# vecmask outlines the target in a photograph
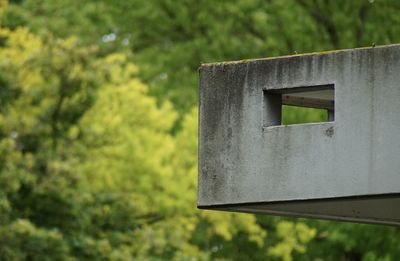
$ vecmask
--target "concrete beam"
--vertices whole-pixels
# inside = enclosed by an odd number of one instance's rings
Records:
[[[385,46],[243,61],[201,65],[200,72],[199,130],[199,180],[198,203],[199,208],[301,216],[390,224],[400,224],[400,111],[400,45]],[[280,108],[284,103],[329,109],[331,122],[282,126]],[[331,90],[329,94],[322,90]]]

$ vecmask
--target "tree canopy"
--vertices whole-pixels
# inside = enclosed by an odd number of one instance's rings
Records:
[[[0,0],[1,29],[0,36],[0,260],[312,260],[400,260],[400,230],[391,227],[196,210],[197,173],[197,67],[204,62],[257,58],[304,52],[394,43],[400,39],[399,15],[400,3],[395,0],[320,1],[316,0],[244,0],[222,1],[103,0],[95,1],[13,0],[8,3]],[[284,111],[285,122],[323,118],[322,112],[288,109]]]

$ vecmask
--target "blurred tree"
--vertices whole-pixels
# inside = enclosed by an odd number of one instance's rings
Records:
[[[37,33],[43,33],[50,32],[54,35],[63,38],[73,35],[79,36],[79,41],[84,43],[95,44],[101,44],[102,36],[108,33],[111,33],[115,26],[109,14],[108,7],[103,3],[96,1],[88,1],[82,2],[71,0],[56,1],[52,0],[37,0],[33,1],[19,0],[11,0],[10,5],[5,14],[3,20],[8,28],[15,29],[16,27],[28,25]]]
[[[85,110],[91,105],[98,78],[94,69],[96,63],[89,58],[96,51],[95,47],[78,47],[74,38],[59,41],[49,36],[41,38],[35,36],[22,27],[14,31],[7,29],[0,29],[0,80],[1,84],[0,95],[0,147],[2,152],[0,158],[0,203],[5,212],[1,211],[2,231],[0,235],[0,260],[64,260],[64,253],[68,252],[69,246],[64,240],[63,234],[82,230],[85,226],[84,217],[80,211],[80,196],[75,189],[79,178],[72,170],[75,160],[69,149],[73,142],[69,134]]]
[[[197,163],[197,126],[196,111],[192,109],[197,99],[197,68],[201,62],[244,59],[323,50],[399,42],[399,0],[322,1],[318,0],[252,0],[214,1],[109,0],[93,1],[13,0],[3,15],[0,40],[0,259],[11,260],[62,260],[67,259],[91,260],[168,259],[185,260],[195,256],[199,259],[258,260],[266,259],[389,260],[399,260],[399,230],[387,227],[216,213],[194,210]],[[324,115],[288,110],[285,122],[303,118],[315,119]],[[180,128],[173,127],[176,135],[169,134],[177,117]],[[136,76],[131,60],[141,68]],[[29,27],[34,34],[19,26]],[[4,5],[0,0],[0,13]]]
[[[6,0],[0,0],[0,17],[2,17],[2,15],[5,9],[8,4],[8,1]]]

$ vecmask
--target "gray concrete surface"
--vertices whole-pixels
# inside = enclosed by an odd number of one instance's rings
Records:
[[[198,208],[315,217],[377,223],[400,224],[400,45],[385,46],[243,61],[202,65],[200,69],[199,124],[199,161]],[[280,93],[301,88],[327,85],[334,87],[334,122],[280,126]],[[271,96],[265,97],[265,93],[278,93],[276,97]]]

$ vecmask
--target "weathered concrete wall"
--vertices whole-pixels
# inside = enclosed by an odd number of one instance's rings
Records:
[[[286,57],[204,65],[200,69],[199,150],[199,180],[198,203],[200,207],[247,203],[301,200],[400,193],[400,45],[349,50],[318,54],[300,55]],[[263,123],[263,90],[321,85],[334,84],[335,90],[335,122],[265,127]]]

